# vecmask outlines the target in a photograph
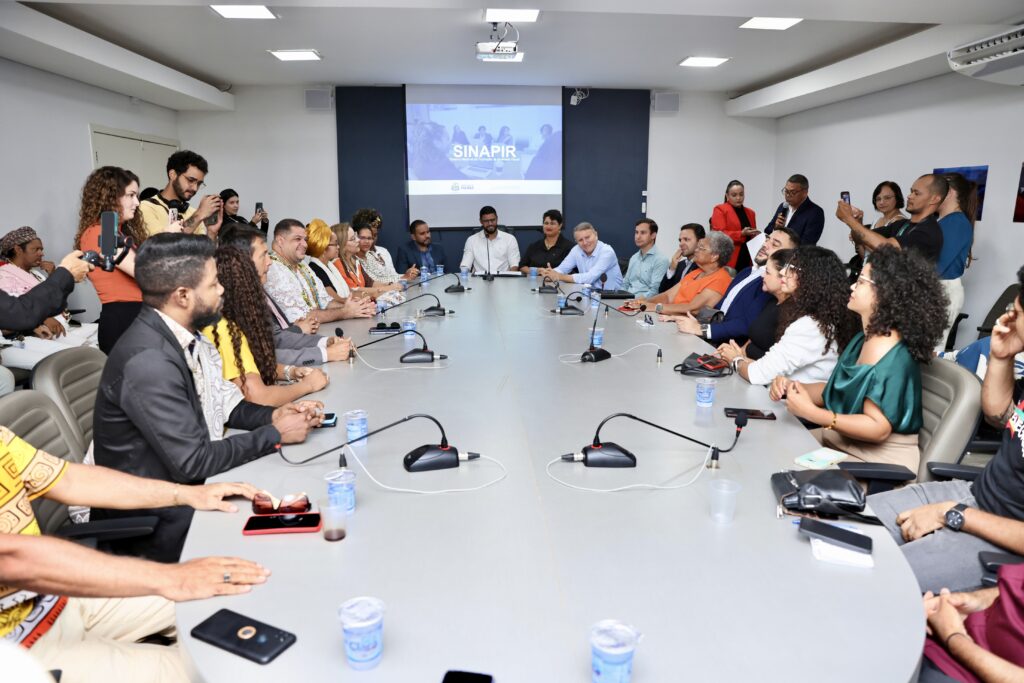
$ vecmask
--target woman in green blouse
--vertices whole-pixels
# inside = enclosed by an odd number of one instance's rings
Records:
[[[860,316],[863,330],[847,345],[827,383],[804,384],[779,377],[769,391],[774,400],[785,398],[788,410],[799,418],[823,427],[813,432],[823,445],[842,451],[857,460],[904,465],[916,473],[919,465],[918,432],[922,425],[920,362],[928,362],[944,327],[948,301],[932,266],[912,252],[887,247],[874,251],[852,288],[848,308]]]

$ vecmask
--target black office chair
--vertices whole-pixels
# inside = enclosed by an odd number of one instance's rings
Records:
[[[1020,294],[1020,284],[1012,284],[1005,289],[989,310],[982,322],[976,329],[978,333],[977,340],[989,336],[996,321],[1006,310],[1007,306],[1013,303]],[[958,328],[961,321],[969,317],[967,314],[960,313],[956,319],[950,331],[945,348],[948,352],[956,347],[956,340]]]

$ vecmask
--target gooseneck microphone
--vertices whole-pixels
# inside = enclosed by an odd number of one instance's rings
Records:
[[[479,458],[479,453],[463,452],[448,444],[444,428],[436,418],[427,414],[412,414],[371,431],[364,435],[332,447],[301,461],[292,461],[285,456],[283,448],[279,446],[279,453],[286,462],[293,465],[305,464],[342,448],[339,458],[339,467],[348,467],[343,448],[377,434],[414,419],[421,418],[432,421],[438,428],[441,433],[441,442],[435,445],[428,444],[417,447],[404,456],[403,465],[408,472],[417,472],[455,468],[464,460],[473,460]]]
[[[490,240],[486,232],[486,228],[482,232],[484,236],[485,244],[487,252],[487,266],[486,273],[481,277],[485,281],[494,281],[494,276],[491,272],[491,264],[490,259],[489,246]]]
[[[589,348],[581,356],[581,362],[598,362],[609,359],[611,355],[605,348],[595,348],[594,343],[594,339],[596,332],[596,327],[600,311],[599,305],[595,309]],[[603,292],[605,283],[607,279],[607,275],[603,272],[600,277],[601,291]]]
[[[395,333],[366,342],[355,347],[356,349],[360,349],[393,338],[404,335],[409,331],[423,339],[423,345],[421,349],[413,349],[403,354],[399,359],[401,363],[430,363],[435,361],[435,351],[429,350],[425,337],[419,332],[415,330],[401,330]],[[448,358],[443,354],[436,354],[437,360],[443,360]]]
[[[427,308],[422,311],[423,317],[442,317],[450,313],[454,314],[454,311],[448,311],[442,306],[438,296],[428,292],[417,296],[409,298],[404,301],[381,310],[381,313],[386,312],[409,303],[418,299],[425,297],[432,297],[436,302],[436,304]]]
[[[717,467],[719,453],[731,452],[735,447],[741,432],[747,421],[746,411],[739,411],[735,419],[735,436],[729,448],[721,449],[631,414],[625,413],[615,413],[604,418],[597,427],[593,440],[578,453],[566,454],[560,457],[566,461],[582,461],[585,466],[590,467],[630,468],[636,466],[636,457],[632,452],[613,442],[602,443],[599,436],[601,430],[606,423],[617,417],[625,417],[712,450],[711,461]]]
[[[446,277],[451,274],[442,274],[438,275],[434,275],[430,277],[423,279],[418,279],[414,282],[409,283],[406,288],[407,290],[412,288],[421,286],[434,280]]]
[[[446,287],[444,291],[447,293],[463,293],[467,291],[467,288],[463,286],[460,276],[456,273],[449,273],[440,277],[451,276],[456,277],[456,283]]]
[[[571,294],[567,297],[567,301],[572,300],[581,302],[585,298],[591,301],[596,301],[599,307],[603,307],[608,311],[615,312],[626,317],[634,317],[647,310],[647,304],[641,304],[639,308],[630,313],[625,312],[614,306],[607,304],[602,299],[597,299],[591,295],[580,291]]]
[[[545,294],[546,293],[558,293],[559,290],[555,284],[555,281],[546,275],[542,280],[541,286],[536,289],[537,293]]]

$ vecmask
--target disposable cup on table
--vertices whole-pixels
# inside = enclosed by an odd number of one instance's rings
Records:
[[[368,432],[368,420],[367,411],[360,409],[356,409],[345,412],[344,416],[345,420],[347,441],[351,441],[367,434]]]
[[[716,384],[716,378],[701,377],[696,379],[696,405],[702,407],[709,407],[713,405],[714,401]]]
[[[407,317],[402,320],[401,327],[405,332],[405,337],[409,337],[416,336],[412,333],[417,329],[417,323],[415,318],[411,317]]]
[[[597,327],[593,332],[592,338],[593,346],[596,349],[602,348],[603,344],[604,332],[604,327]],[[589,336],[588,334],[588,341],[590,341]]]
[[[349,667],[356,670],[372,669],[378,665],[382,656],[382,644],[383,619],[385,608],[384,603],[379,599],[371,597],[356,597],[345,602],[339,607],[338,614],[343,633],[346,657]]]
[[[612,619],[599,621],[592,626],[590,632],[592,675],[592,683],[629,683],[631,679],[633,657],[637,645],[642,636],[634,627]]]
[[[323,498],[318,501],[318,508],[321,516],[323,537],[328,541],[341,541],[347,536],[347,520],[349,512],[341,501],[328,498]]]
[[[728,479],[713,479],[709,486],[710,492],[710,506],[709,513],[713,521],[720,524],[727,524],[732,522],[735,517],[738,495],[742,486],[736,481]]]

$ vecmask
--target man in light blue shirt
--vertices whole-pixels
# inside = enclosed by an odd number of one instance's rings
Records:
[[[645,217],[635,223],[634,241],[639,251],[632,255],[621,289],[630,292],[637,298],[647,298],[657,295],[661,281],[667,270],[669,262],[668,256],[659,252],[655,247],[658,230],[657,222]]]
[[[577,244],[556,268],[542,268],[537,272],[543,277],[562,282],[600,286],[600,279],[602,275],[608,276],[603,288],[610,290],[619,289],[622,282],[621,270],[615,253],[612,247],[599,241],[597,229],[589,222],[582,222],[574,228],[574,238]],[[579,271],[573,275],[568,274],[574,269]]]

